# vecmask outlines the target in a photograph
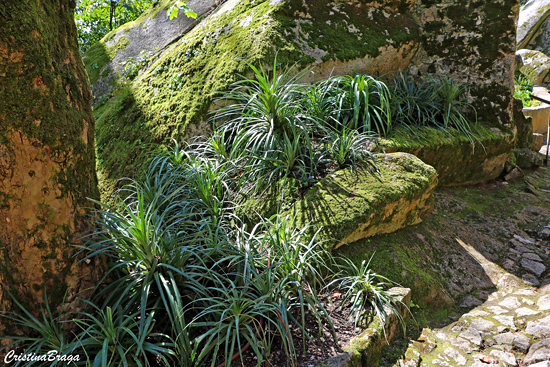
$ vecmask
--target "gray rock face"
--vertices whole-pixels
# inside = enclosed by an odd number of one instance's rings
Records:
[[[547,20],[550,15],[550,0],[529,0],[521,10],[518,20],[518,26],[516,38],[517,42],[517,49],[527,48],[531,48],[533,47],[526,47],[532,45],[536,38],[539,37],[542,32],[547,29]]]
[[[524,258],[521,261],[521,266],[528,271],[539,277],[546,269],[545,265],[539,262]]]
[[[95,98],[99,98],[111,91],[112,87],[112,80],[123,73],[124,67],[129,60],[136,61],[141,57],[148,55],[162,53],[163,49],[186,33],[199,23],[196,19],[187,17],[181,11],[179,16],[170,20],[167,16],[165,9],[161,9],[144,18],[139,18],[135,21],[119,28],[106,36],[105,48],[114,48],[118,49],[109,63],[101,68],[101,77],[91,86]],[[188,0],[187,5],[196,13],[198,18],[206,14],[215,6],[222,2],[221,0]],[[121,47],[117,47],[120,41],[127,45]]]

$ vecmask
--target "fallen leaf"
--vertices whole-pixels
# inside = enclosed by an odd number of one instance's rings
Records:
[[[498,364],[499,362],[498,360],[491,356],[483,356],[479,359],[483,362],[489,364]]]

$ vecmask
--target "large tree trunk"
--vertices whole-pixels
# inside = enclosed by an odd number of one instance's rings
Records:
[[[58,307],[66,294],[65,304],[72,302],[82,290],[92,285],[93,264],[76,264],[74,244],[86,228],[83,208],[92,206],[86,197],[97,197],[97,185],[94,164],[94,124],[91,107],[91,95],[88,79],[79,54],[73,12],[75,0],[0,0],[0,280],[3,286],[0,292],[0,310],[6,311],[14,308],[7,290],[35,313],[39,310],[46,287],[51,306]],[[13,331],[5,319],[0,319],[0,336]]]

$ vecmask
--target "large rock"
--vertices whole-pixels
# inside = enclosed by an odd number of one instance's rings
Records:
[[[516,31],[515,23],[519,13],[519,0],[484,1],[468,0],[448,0],[444,1],[418,0],[413,7],[413,17],[418,25],[421,42],[420,50],[413,58],[409,71],[424,74],[446,75],[469,84],[471,88],[472,104],[476,107],[480,121],[493,122],[513,128],[514,100],[513,102]]]
[[[406,131],[396,131],[388,138],[380,139],[378,149],[387,152],[401,151],[415,155],[425,163],[435,168],[438,174],[439,186],[470,185],[488,181],[499,177],[504,169],[506,161],[510,158],[515,143],[514,134],[510,131],[480,126],[477,129],[478,141],[472,142],[461,134],[450,135],[431,127],[425,127],[413,134]]]
[[[282,212],[282,216],[289,215],[296,219],[296,226],[302,227],[309,223],[311,233],[320,230],[318,239],[327,241],[327,245],[333,248],[375,235],[392,232],[404,227],[421,222],[421,216],[430,212],[433,208],[433,191],[437,184],[437,175],[434,169],[410,154],[403,153],[375,154],[375,162],[380,171],[378,175],[367,171],[358,171],[342,170],[328,176],[307,191],[303,197],[292,204],[290,208]]]
[[[548,20],[550,16],[550,0],[529,0],[521,10],[518,20],[517,33],[517,49],[522,49],[526,48],[541,51],[550,56],[550,24]]]
[[[146,66],[141,76],[128,86],[123,84],[108,103],[103,99],[96,104],[98,155],[103,194],[121,177],[135,175],[147,155],[147,143],[164,144],[171,138],[183,139],[207,133],[210,127],[206,121],[214,99],[237,79],[237,75],[249,73],[247,63],[271,65],[275,53],[282,64],[295,65],[297,69],[314,66],[309,78],[318,80],[328,76],[358,72],[376,74],[408,69],[412,74],[445,74],[470,84],[473,103],[477,109],[480,119],[513,128],[513,83],[515,43],[515,21],[519,7],[517,0],[504,0],[497,2],[480,2],[476,0],[452,0],[441,4],[430,0],[374,2],[363,0],[336,2],[328,0],[229,0],[185,34],[183,30],[182,35],[151,58],[157,60]],[[131,42],[125,32],[132,33],[130,26],[123,32],[112,32],[97,47],[112,59],[129,47]],[[86,61],[90,75],[103,73],[105,63],[93,62],[91,55]],[[165,16],[161,11],[156,18]]]
[[[95,44],[85,53],[84,60],[92,85],[92,91],[96,102],[111,92],[118,78],[129,72],[132,67],[142,68],[139,63],[148,63],[153,57],[157,57],[164,52],[166,47],[193,28],[199,22],[194,19],[186,17],[181,10],[178,17],[171,20],[167,17],[166,9],[172,5],[173,1],[164,0],[155,7],[145,13],[137,19],[118,28],[109,33],[99,42]],[[221,2],[221,0],[189,0],[188,4],[197,14],[198,18],[205,15]]]
[[[548,78],[548,74],[550,70],[550,57],[543,53],[543,52],[525,49],[521,49],[516,52],[517,60],[516,69],[528,79],[532,84],[543,85],[547,85],[550,81]]]

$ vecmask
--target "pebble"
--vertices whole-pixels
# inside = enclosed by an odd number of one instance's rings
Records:
[[[526,274],[522,275],[522,280],[528,285],[534,286],[538,287],[540,284],[540,282],[534,275],[530,274]]]
[[[468,329],[459,334],[459,338],[460,337],[467,340],[476,345],[479,346],[482,344],[482,340],[481,333],[477,330],[476,329],[472,327]]]
[[[504,325],[511,328],[515,328],[514,319],[514,317],[512,316],[499,315],[493,317],[494,319],[503,325]]]
[[[463,316],[466,317],[481,317],[489,315],[489,313],[485,311],[481,310],[473,310],[471,311],[465,315]]]
[[[462,338],[458,337],[459,338],[454,338],[450,339],[450,341],[451,345],[459,349],[468,354],[470,354],[474,351],[480,350],[477,346],[473,347],[471,343],[468,341]]]
[[[488,332],[493,330],[497,327],[496,326],[493,322],[481,318],[477,318],[470,321],[470,325],[477,330],[478,330],[482,332]]]
[[[509,311],[497,306],[490,306],[486,308],[492,313],[497,315],[501,314],[506,313]]]
[[[443,352],[445,356],[447,356],[452,359],[460,366],[462,366],[466,365],[467,360],[466,359],[460,352],[453,348],[448,348]]]
[[[543,262],[543,260],[537,255],[533,253],[529,252],[530,253],[524,253],[522,256],[525,258],[535,261],[539,262]]]
[[[534,244],[537,242],[534,239],[530,238],[524,238],[520,236],[516,235],[514,235],[514,239],[515,239],[520,242],[524,244]]]
[[[516,332],[516,336],[513,342],[513,347],[520,351],[520,352],[525,353],[527,352],[530,346],[530,340],[524,335]]]
[[[550,310],[550,294],[540,297],[536,304],[539,310]]]
[[[517,362],[515,357],[512,353],[499,350],[492,350],[489,355],[495,356],[498,360],[507,364],[508,365],[513,366],[517,366]]]

